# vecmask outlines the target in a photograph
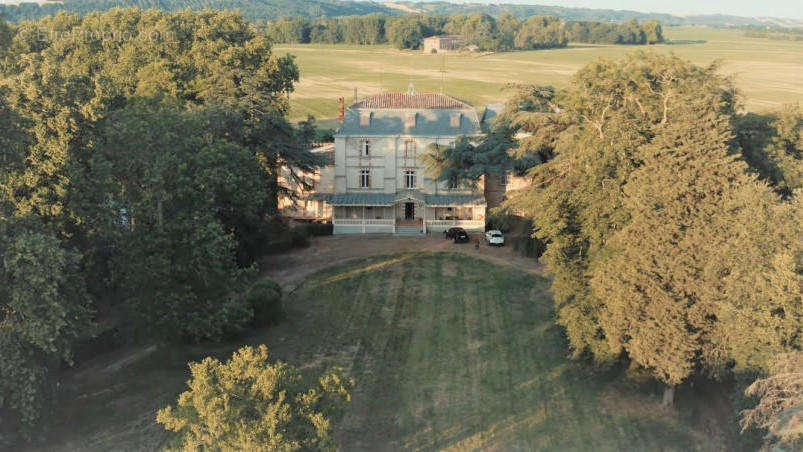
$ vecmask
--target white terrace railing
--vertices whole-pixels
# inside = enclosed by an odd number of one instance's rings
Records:
[[[333,219],[333,226],[353,226],[360,227],[362,232],[372,232],[366,228],[369,227],[374,227],[374,231],[376,226],[386,227],[388,232],[395,232],[395,219]]]
[[[355,226],[353,225],[359,226],[363,225],[364,220],[360,219],[333,219],[333,225],[350,226]]]
[[[362,226],[363,224],[368,225],[394,225],[394,219],[333,219],[333,225],[350,226]]]

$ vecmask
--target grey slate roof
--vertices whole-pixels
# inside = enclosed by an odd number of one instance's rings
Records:
[[[402,135],[435,136],[448,136],[471,135],[481,133],[479,121],[476,111],[469,105],[456,99],[441,94],[413,92],[409,93],[384,93],[368,97],[354,104],[345,111],[343,122],[335,135],[389,136]],[[406,117],[411,113],[416,115],[415,126],[405,127]],[[360,125],[360,117],[363,112],[371,115],[369,125]],[[459,124],[456,128],[451,125],[452,114],[461,114]]]

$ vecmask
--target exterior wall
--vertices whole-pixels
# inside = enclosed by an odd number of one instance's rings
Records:
[[[336,206],[334,208],[334,218],[341,219],[353,219],[355,220],[364,218],[369,220],[384,219],[394,219],[394,208],[390,206]]]
[[[485,226],[485,206],[454,206],[450,212],[447,207],[431,207],[422,202],[420,194],[426,195],[451,194],[467,195],[482,191],[483,183],[474,188],[463,186],[451,190],[445,182],[439,182],[428,176],[424,158],[431,144],[449,145],[455,141],[460,130],[466,130],[465,126],[453,125],[449,112],[401,108],[390,111],[349,109],[346,122],[349,126],[342,126],[335,139],[331,185],[333,194],[369,194],[394,196],[372,196],[373,199],[398,199],[393,206],[335,206],[332,212],[334,234],[385,233],[396,232],[397,225],[410,225],[405,221],[405,202],[415,202],[414,219],[428,231],[441,231],[450,227],[459,226],[471,231],[483,231]],[[407,116],[413,112],[426,123],[421,124],[439,124],[434,128],[408,135]],[[415,170],[416,179],[414,189],[417,193],[409,194],[416,201],[405,201],[407,188],[405,170]],[[461,113],[460,121],[477,121],[476,114],[462,107],[454,110]],[[360,172],[364,169],[370,170],[370,187],[360,187]],[[363,143],[367,139],[370,143],[369,155],[364,155]],[[371,124],[373,120],[389,122],[393,127],[382,128],[383,122]],[[405,151],[407,142],[415,143],[414,150]],[[362,116],[366,111],[371,115],[364,124]],[[479,127],[467,129],[477,134]],[[400,120],[406,124],[402,129],[398,124]]]
[[[508,178],[507,184],[505,188],[507,193],[516,190],[522,189],[530,185],[528,178],[509,175]]]
[[[456,136],[423,137],[419,136],[340,136],[335,138],[335,158],[334,193],[382,193],[393,194],[406,189],[405,170],[414,170],[416,174],[416,189],[426,194],[451,193],[469,194],[471,190],[465,187],[450,190],[445,183],[435,181],[427,173],[423,158],[427,151],[427,147],[432,144],[448,144],[456,141]],[[360,169],[369,169],[371,173],[371,186],[367,188],[360,188]],[[415,155],[405,155],[405,144],[408,140],[415,143]],[[370,140],[370,156],[363,156],[361,146],[364,140]]]
[[[456,50],[458,49],[460,43],[460,39],[453,37],[432,37],[423,39],[423,53],[443,53]]]
[[[329,204],[322,201],[304,199],[315,193],[334,193],[334,176],[335,168],[331,166],[323,166],[319,171],[310,173],[305,172],[300,174],[309,185],[313,186],[309,189],[305,189],[292,178],[288,169],[283,168],[279,181],[299,195],[299,199],[295,201],[285,196],[279,196],[278,205],[281,212],[285,217],[297,219],[311,219],[324,220],[332,218],[332,208]]]

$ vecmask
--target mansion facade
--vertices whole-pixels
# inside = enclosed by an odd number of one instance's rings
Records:
[[[450,187],[447,183],[435,180],[427,171],[424,156],[431,144],[452,145],[459,136],[478,137],[482,135],[482,123],[492,118],[498,110],[488,107],[481,116],[468,104],[443,94],[419,93],[410,88],[406,93],[384,93],[368,96],[355,102],[347,108],[341,103],[341,123],[334,135],[334,146],[319,147],[315,152],[325,152],[330,158],[331,165],[322,168],[308,180],[314,188],[301,196],[303,202],[293,204],[286,202],[281,206],[287,216],[298,218],[331,220],[334,234],[369,233],[423,234],[458,226],[470,231],[484,231],[486,216],[486,201],[483,196],[483,187]]]

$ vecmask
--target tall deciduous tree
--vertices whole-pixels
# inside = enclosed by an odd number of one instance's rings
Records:
[[[112,259],[111,272],[122,304],[121,309],[132,322],[127,323],[135,333],[194,340],[220,337],[228,331],[236,331],[250,321],[250,309],[239,292],[243,288],[242,273],[235,259],[236,238],[244,236],[244,230],[261,221],[260,212],[265,212],[270,194],[258,159],[248,150],[237,144],[217,138],[199,115],[168,106],[135,103],[110,115],[100,126],[86,177],[98,183],[98,191],[105,190],[106,202],[100,205],[92,198],[86,209],[95,208],[97,217],[106,218],[111,210],[117,217],[117,222],[109,222],[105,233],[114,237],[119,251]]]
[[[747,167],[732,157],[730,123],[734,113],[734,98],[731,83],[716,74],[716,67],[700,68],[675,57],[639,52],[622,61],[599,61],[577,72],[571,86],[551,99],[564,121],[554,142],[555,158],[530,170],[533,185],[514,196],[509,205],[530,215],[535,225],[534,234],[549,244],[542,259],[552,274],[558,321],[563,325],[576,356],[587,352],[600,362],[612,361],[623,354],[672,386],[700,370],[715,374],[727,371],[734,363],[738,368],[765,367],[763,355],[800,347],[801,318],[799,265],[793,257],[801,248],[796,236],[800,222],[791,205],[783,203],[747,173]],[[534,143],[522,142],[521,146],[539,146],[544,140],[535,135]],[[755,328],[745,329],[746,318],[751,318]]]

